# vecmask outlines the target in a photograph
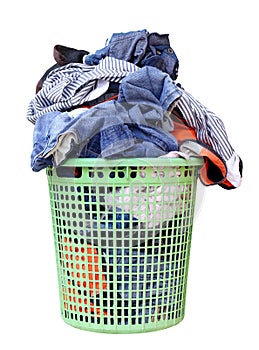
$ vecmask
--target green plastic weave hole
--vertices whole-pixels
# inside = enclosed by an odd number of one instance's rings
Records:
[[[184,317],[187,280],[198,170],[202,163],[201,159],[143,159],[104,160],[100,159],[71,159],[60,167],[47,169],[58,275],[61,312],[63,320],[71,326],[90,331],[112,333],[131,333],[153,331],[170,327],[179,323]]]

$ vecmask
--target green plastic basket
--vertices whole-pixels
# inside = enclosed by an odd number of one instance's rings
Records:
[[[134,158],[113,160],[95,159],[70,159],[60,167],[47,169],[58,275],[61,312],[62,318],[67,324],[83,330],[108,333],[134,333],[161,330],[177,324],[184,318],[187,279],[198,171],[202,163],[202,159]]]

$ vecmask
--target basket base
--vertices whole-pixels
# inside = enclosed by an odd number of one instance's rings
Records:
[[[155,322],[146,323],[142,325],[105,325],[90,323],[85,323],[80,321],[72,320],[66,318],[62,315],[63,321],[68,325],[81,330],[86,331],[98,333],[115,334],[126,334],[143,333],[159,331],[167,329],[177,325],[184,320],[184,315],[176,319],[172,320],[159,320]]]

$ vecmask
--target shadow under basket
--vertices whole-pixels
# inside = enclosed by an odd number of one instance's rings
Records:
[[[63,319],[67,324],[83,330],[107,333],[137,333],[161,330],[178,324],[184,317],[188,269],[198,173],[203,160],[196,158],[185,159],[153,158],[133,158],[112,160],[96,159],[69,159],[63,165],[56,168],[48,167],[47,171],[57,266],[61,313]]]

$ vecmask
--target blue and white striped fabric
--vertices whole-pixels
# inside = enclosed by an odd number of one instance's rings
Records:
[[[84,102],[93,100],[99,97],[106,92],[109,86],[109,82],[119,82],[127,75],[139,69],[137,66],[126,61],[116,59],[112,57],[106,57],[96,66],[91,66],[79,63],[73,63],[63,66],[52,71],[44,82],[42,88],[35,96],[29,104],[27,112],[27,119],[34,124],[39,116],[49,112],[60,111],[66,111],[72,108],[82,105]]]
[[[186,122],[188,126],[194,129],[196,134],[197,139],[203,143],[212,147],[216,153],[220,155],[225,161],[229,160],[232,156],[234,152],[233,148],[229,142],[228,138],[224,124],[221,119],[193,97],[192,95],[184,90],[182,90],[182,94],[177,102],[177,106],[181,113],[183,118]]]

